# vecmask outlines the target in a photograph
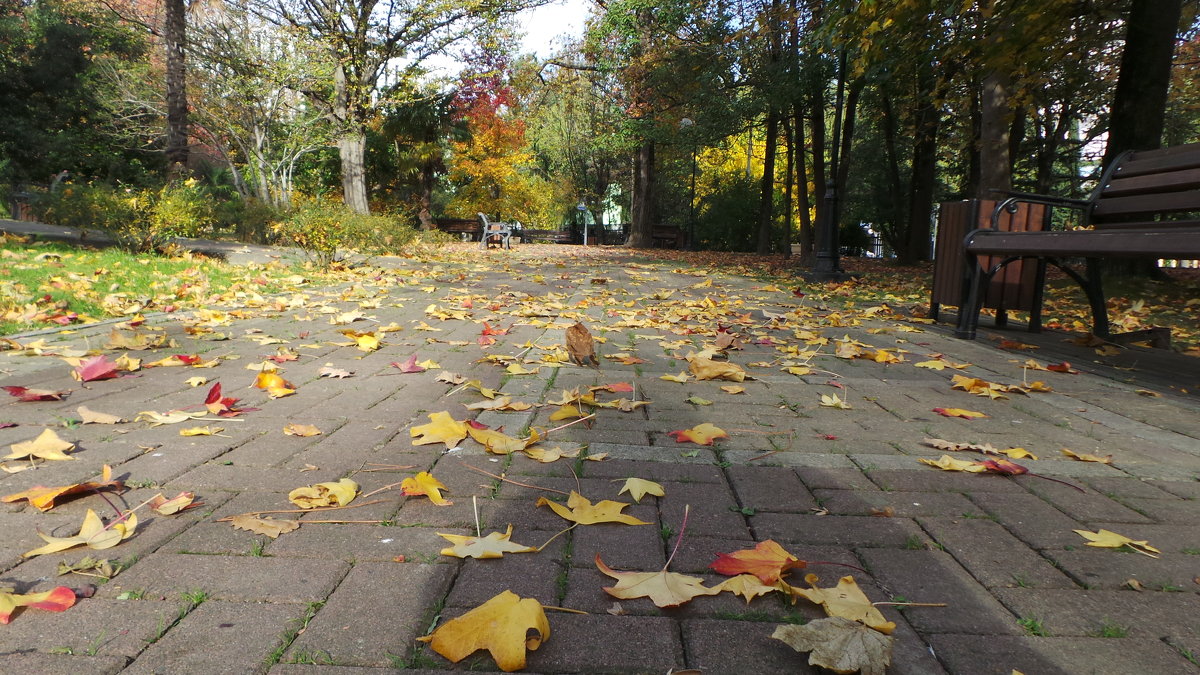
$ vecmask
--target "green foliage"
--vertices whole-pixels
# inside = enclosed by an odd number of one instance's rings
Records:
[[[339,258],[339,254],[351,251],[367,254],[379,254],[399,251],[416,240],[417,230],[390,215],[356,213],[341,205],[326,200],[304,200],[274,226],[275,232],[286,242],[291,243],[305,251],[321,265],[327,266]]]

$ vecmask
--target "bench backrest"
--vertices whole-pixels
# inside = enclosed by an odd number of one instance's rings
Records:
[[[1175,147],[1126,153],[1116,159],[1104,175],[1099,186],[1093,194],[1090,221],[1097,229],[1117,229],[1151,227],[1158,228],[1175,225],[1195,227],[1199,221],[1195,218],[1187,220],[1160,220],[1160,216],[1168,214],[1185,214],[1192,212],[1200,218],[1200,142]]]

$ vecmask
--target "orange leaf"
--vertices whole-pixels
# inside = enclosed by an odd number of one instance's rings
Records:
[[[10,503],[24,499],[37,509],[43,512],[50,510],[55,506],[57,498],[88,492],[106,489],[121,490],[124,486],[122,481],[111,479],[112,470],[110,466],[104,465],[101,481],[91,481],[59,487],[53,487],[35,486],[24,491],[0,497],[0,502]]]
[[[74,605],[76,598],[75,592],[70,588],[63,586],[59,586],[49,591],[20,595],[7,592],[0,592],[0,624],[9,624],[15,611],[18,607],[27,607],[55,612],[62,612]]]
[[[673,437],[678,443],[687,442],[695,443],[700,445],[711,446],[714,440],[729,437],[725,431],[709,423],[703,423],[688,430],[679,430],[668,432],[668,435]]]
[[[717,553],[718,559],[708,567],[719,573],[730,576],[748,573],[757,577],[765,584],[771,584],[779,580],[782,574],[791,569],[798,569],[806,567],[806,562],[794,556],[772,539],[758,543],[754,549],[741,550],[731,553]]]

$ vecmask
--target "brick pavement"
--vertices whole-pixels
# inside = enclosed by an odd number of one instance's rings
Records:
[[[21,504],[0,504],[0,585],[27,592],[97,580],[55,574],[57,563],[96,554],[124,562],[122,572],[64,614],[23,610],[0,633],[4,672],[352,674],[399,668],[428,673],[454,668],[414,638],[506,589],[584,614],[549,611],[553,635],[529,660],[528,673],[664,673],[673,668],[732,674],[814,672],[804,657],[768,637],[776,624],[821,618],[819,607],[769,596],[747,603],[729,594],[698,598],[677,609],[658,609],[645,599],[623,600],[617,615],[594,556],[617,569],[654,571],[670,556],[688,507],[687,529],[669,569],[718,581],[707,567],[715,556],[773,538],[804,560],[845,563],[872,600],[946,603],[946,607],[881,608],[898,625],[891,673],[1182,673],[1200,670],[1200,630],[1195,611],[1200,584],[1200,420],[1198,399],[1165,386],[1148,398],[1142,363],[1166,363],[1175,385],[1200,390],[1196,360],[1130,350],[1107,361],[1050,335],[1016,337],[1044,346],[1038,353],[1001,351],[990,341],[958,342],[945,327],[905,321],[902,312],[872,314],[832,289],[812,287],[803,301],[763,279],[728,271],[699,271],[622,252],[520,247],[513,251],[476,251],[428,264],[399,260],[326,289],[302,284],[277,302],[268,298],[212,333],[189,334],[179,316],[153,316],[142,331],[161,331],[175,346],[133,355],[151,360],[176,352],[222,359],[214,369],[154,368],[123,379],[80,384],[58,357],[0,355],[4,384],[73,391],[61,402],[13,403],[0,408],[0,444],[25,441],[49,426],[76,445],[75,460],[0,476],[0,494],[94,478],[106,463],[134,489],[113,499],[131,507],[158,492],[196,491],[206,506],[171,517],[142,511],[138,534],[106,552],[79,549],[23,560],[21,553],[40,545],[36,530],[72,535],[86,509],[112,513],[101,496],[85,495],[43,514]],[[555,431],[545,444],[609,457],[538,463],[523,456],[497,457],[468,439],[455,450],[411,444],[408,430],[438,410],[517,430],[550,426],[551,405],[520,413],[467,411],[478,393],[390,367],[414,354],[529,403],[543,403],[574,387],[629,381],[648,405],[630,413],[601,409],[593,423]],[[576,488],[593,499],[616,498],[620,479],[633,476],[659,481],[667,492],[625,509],[651,525],[584,525],[558,537],[540,553],[467,561],[437,555],[444,541],[435,534],[514,528],[513,540],[538,545],[565,527],[536,497]],[[289,509],[289,489],[351,475],[368,493],[421,470],[430,470],[449,487],[450,507],[386,490],[359,508],[301,516],[302,527],[273,539],[233,528],[218,518],[251,511]],[[209,424],[225,427],[220,436],[183,438],[176,426],[70,424],[80,404],[132,420],[139,412],[197,405],[206,392],[183,381],[199,374],[258,411]],[[915,461],[943,454],[921,443],[927,436],[1029,449],[1043,459],[1023,462],[1037,473],[1077,484],[1083,492],[1032,476],[946,474]],[[625,352],[645,361],[627,365],[605,358],[598,369],[542,365],[534,375],[512,375],[480,358],[492,353],[538,357],[578,318],[602,339],[601,355]],[[687,370],[683,353],[712,339],[718,322],[736,326],[753,344],[728,355],[752,374],[740,396],[720,391],[721,382],[668,383],[659,376]],[[907,352],[905,364],[836,359],[825,346],[802,377],[781,372],[779,344],[804,346],[794,331],[801,329]],[[1006,383],[1043,379],[1056,391],[992,401],[949,389],[951,374],[912,366],[935,352],[972,365],[965,374]],[[253,365],[283,345],[302,356],[279,367],[298,391],[277,401],[250,387]],[[1160,547],[1161,558],[1087,547],[1071,529],[1111,529]],[[16,338],[24,344],[43,338],[47,350],[97,348],[117,323]],[[676,443],[665,433],[711,421],[730,434],[711,448]],[[391,324],[400,326],[371,354],[349,347],[339,329],[369,330]],[[1024,360],[1066,354],[1083,373],[1026,372]],[[1065,460],[1059,448],[1114,456],[1111,466]],[[932,407],[964,407],[990,415],[975,421],[939,417]],[[486,349],[476,343],[483,321],[512,328]],[[313,423],[325,433],[305,439],[281,433],[287,422]],[[357,309],[372,319],[332,326],[326,311]],[[808,568],[830,586],[847,568],[815,563]],[[837,393],[854,407],[843,411],[818,405],[822,393]],[[456,669],[494,670],[493,661],[481,651]],[[355,372],[344,380],[319,376],[326,363]],[[440,319],[430,305],[468,312],[465,319]],[[703,408],[684,401],[692,395],[716,402]]]

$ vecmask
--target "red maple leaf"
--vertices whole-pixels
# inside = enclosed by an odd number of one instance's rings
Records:
[[[3,389],[23,402],[28,402],[62,400],[70,391],[54,391],[48,390],[32,389],[21,386],[2,386]]]
[[[211,387],[208,393],[204,404],[207,410],[212,414],[224,417],[235,417],[245,412],[257,410],[256,408],[238,408],[234,407],[240,399],[232,397],[221,397],[221,384],[218,382]]]
[[[424,372],[427,368],[416,364],[417,355],[414,354],[403,363],[395,362],[391,362],[390,366],[397,368],[403,373],[417,373]]]
[[[81,360],[74,372],[80,381],[87,382],[117,378],[119,375],[116,364],[103,355],[100,355]]]

